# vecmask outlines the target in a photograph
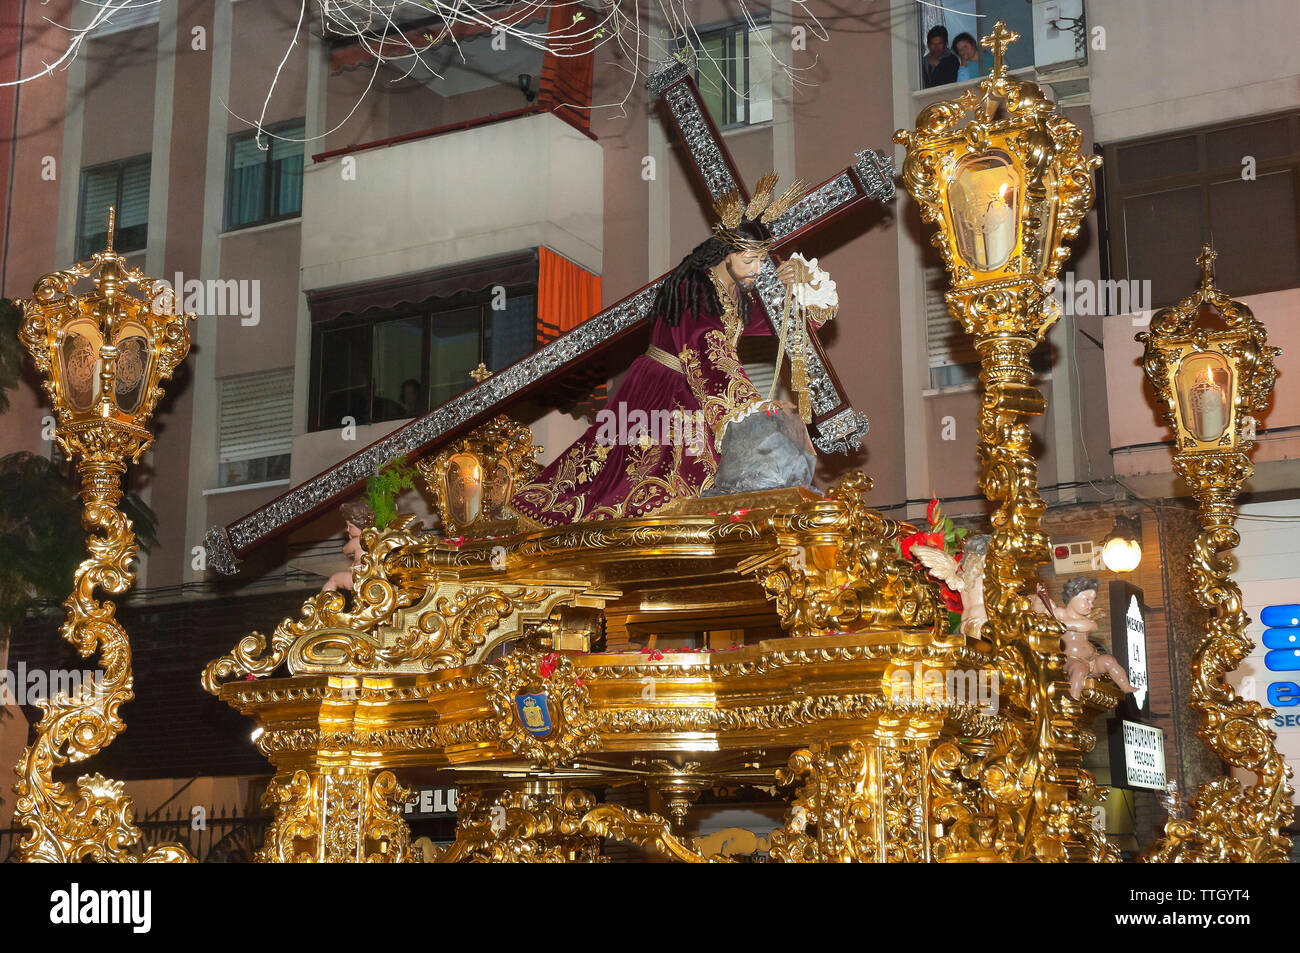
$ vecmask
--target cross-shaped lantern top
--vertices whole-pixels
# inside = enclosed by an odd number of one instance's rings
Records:
[[[1201,289],[1208,289],[1214,286],[1214,264],[1217,257],[1217,253],[1210,244],[1204,244],[1196,261],[1201,271]]]
[[[1020,39],[1020,34],[1007,28],[1003,21],[999,20],[994,24],[993,33],[980,39],[980,46],[993,51],[994,61],[990,75],[995,79],[1005,74],[1004,54],[1006,47]]]

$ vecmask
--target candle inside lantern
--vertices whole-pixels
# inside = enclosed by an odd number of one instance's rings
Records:
[[[1211,369],[1207,366],[1202,377],[1197,381],[1193,388],[1193,409],[1195,417],[1194,428],[1199,439],[1208,441],[1217,439],[1225,428],[1226,396],[1222,388],[1214,379]]]
[[[960,164],[948,187],[949,205],[959,258],[972,270],[986,272],[1002,268],[1014,252],[1017,242],[1020,218],[1020,193],[1017,173],[1009,158],[1000,152],[985,155],[970,156]]]
[[[985,211],[981,228],[983,234],[986,251],[985,260],[993,267],[992,262],[1003,263],[1009,258],[1015,242],[1015,223],[1006,199],[1010,184],[1003,182],[995,198],[990,201]]]
[[[1207,442],[1219,441],[1227,429],[1231,418],[1232,371],[1220,355],[1212,351],[1188,355],[1177,371],[1177,391],[1183,427],[1198,441]]]

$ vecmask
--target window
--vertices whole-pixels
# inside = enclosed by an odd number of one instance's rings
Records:
[[[293,369],[285,369],[242,375],[219,380],[219,409],[218,488],[289,480],[292,443],[293,391]]]
[[[946,0],[942,3],[918,3],[918,48],[919,90],[974,80],[989,75],[993,60],[992,53],[979,45],[979,37],[991,33],[993,24],[1000,20],[1022,37],[1006,49],[1005,60],[1008,71],[1035,65],[1058,67],[1086,61],[1086,32],[1082,0],[1064,0],[1040,7],[1020,0]],[[1047,45],[1036,50],[1035,45],[1040,36]],[[1035,27],[1035,18],[1041,19],[1041,31]],[[937,59],[930,63],[932,53]]]
[[[1237,297],[1300,286],[1300,115],[1291,114],[1191,131],[1107,147],[1104,167],[1114,279],[1150,283],[1149,309],[1167,306],[1193,293],[1199,279],[1195,260],[1203,242],[1212,240],[1217,251],[1216,274],[1218,285]]]
[[[481,362],[490,370],[499,371],[530,353],[537,333],[537,291],[535,283],[461,292],[424,301],[421,305],[369,311],[359,316],[318,323],[314,331],[311,430],[339,427],[346,416],[359,424],[416,417],[465,391],[475,383],[470,374]]]
[[[697,59],[696,82],[705,105],[719,128],[739,127],[772,120],[772,76],[773,60],[771,28],[770,23],[751,28],[741,23],[714,30],[700,32],[695,43]]]
[[[978,383],[980,368],[980,357],[974,346],[974,340],[951,315],[944,297],[946,291],[951,287],[947,270],[941,263],[930,261],[924,269],[926,315],[926,335],[931,389],[939,389]],[[1039,345],[1031,355],[1030,362],[1034,371],[1040,374],[1050,371],[1052,359],[1050,348]],[[937,252],[930,251],[925,257],[938,260]]]
[[[147,243],[150,175],[151,161],[148,155],[92,167],[82,171],[79,202],[77,258],[85,260],[106,247],[109,206],[116,208],[115,249],[123,254],[143,250]]]
[[[266,150],[259,148],[256,131],[230,136],[228,150],[226,189],[225,229],[230,230],[299,216],[301,212],[304,144],[301,140],[306,132],[303,119],[267,127]]]
[[[930,375],[930,386],[935,389],[976,382],[979,371],[979,357],[973,346],[972,339],[950,315],[944,296],[949,287],[948,274],[942,264],[929,264],[924,268],[927,351]]]

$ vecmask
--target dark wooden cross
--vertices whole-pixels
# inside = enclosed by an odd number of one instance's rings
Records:
[[[513,364],[226,527],[210,529],[205,540],[208,565],[225,574],[236,574],[239,558],[356,493],[381,466],[399,456],[418,459],[503,411],[505,406],[548,385],[644,325],[664,275]],[[770,226],[774,237],[773,255],[766,261],[756,286],[773,328],[781,318],[784,288],[777,276],[776,254],[870,200],[889,201],[895,194],[892,157],[876,150],[856,152],[854,164],[817,186]],[[703,184],[714,201],[735,188],[746,203],[750,197],[717,128],[705,108],[693,78],[693,62],[673,60],[653,72],[646,83],[651,93],[662,96]],[[851,407],[815,335],[808,365],[816,444],[823,453],[848,452],[858,447],[868,425],[867,417]]]

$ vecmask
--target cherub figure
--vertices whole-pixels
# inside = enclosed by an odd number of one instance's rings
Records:
[[[362,560],[364,553],[360,539],[363,529],[374,525],[374,513],[370,506],[362,502],[350,502],[340,507],[346,523],[348,537],[343,547],[343,552],[350,560],[349,568],[337,572],[330,576],[321,591],[347,590],[351,591],[353,587],[353,570]]]
[[[1077,700],[1081,697],[1083,684],[1090,675],[1107,674],[1124,693],[1135,692],[1123,668],[1113,656],[1099,652],[1088,638],[1099,628],[1092,617],[1097,592],[1100,586],[1098,578],[1076,577],[1067,581],[1063,588],[1064,607],[1057,607],[1040,584],[1038,600],[1042,606],[1064,625],[1065,633],[1062,639],[1063,649],[1067,658],[1066,673],[1070,682],[1070,695]]]
[[[922,545],[913,545],[910,550],[928,570],[930,575],[962,596],[962,612],[958,632],[970,638],[978,638],[987,618],[983,589],[984,564],[991,537],[985,534],[967,536],[964,543],[962,561],[958,562],[956,558],[939,549]]]

